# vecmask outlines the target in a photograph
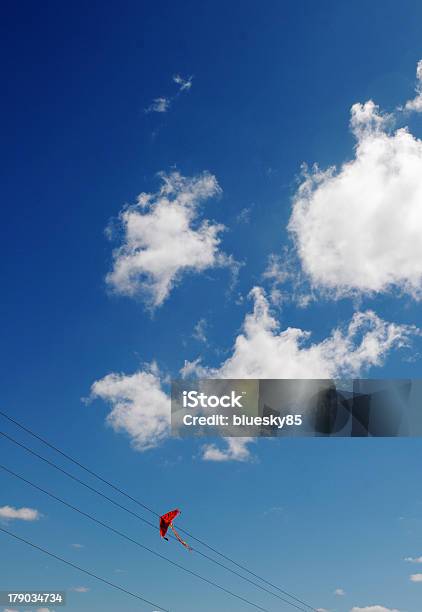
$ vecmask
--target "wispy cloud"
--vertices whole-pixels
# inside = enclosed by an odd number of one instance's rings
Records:
[[[171,102],[169,98],[163,97],[159,97],[154,99],[150,105],[145,109],[145,112],[149,113],[153,112],[162,113],[166,113],[170,107]]]
[[[415,86],[416,96],[412,99],[407,101],[404,106],[404,110],[409,111],[418,112],[422,112],[422,60],[419,60],[417,65],[416,76],[416,88]]]
[[[422,556],[418,557],[407,557],[403,560],[411,563],[422,564]]]
[[[282,285],[291,277],[290,264],[286,251],[285,257],[275,253],[271,253],[268,257],[266,268],[261,277],[270,284],[270,289],[269,296],[272,304],[279,307],[285,298],[281,289]]]
[[[179,87],[179,91],[187,91],[191,90],[193,77],[191,76],[187,78],[183,78],[180,74],[176,74],[173,76],[173,80]]]
[[[70,590],[74,592],[81,593],[85,593],[89,592],[90,589],[88,587],[82,586],[75,586],[77,587],[72,587]]]
[[[182,93],[187,92],[191,89],[193,77],[191,76],[184,78],[179,74],[174,74],[171,80],[178,86],[178,90],[176,94],[167,96],[162,96],[155,98],[147,108],[145,108],[145,112],[148,113],[154,112],[159,113],[166,113],[170,108],[173,103],[178,97]]]
[[[345,592],[343,588],[337,588],[336,590],[335,588],[334,594],[337,596],[344,596],[345,594]]]
[[[281,506],[274,506],[268,509],[269,510],[264,511],[263,515],[265,516],[272,515],[280,515],[284,512],[284,508]]]
[[[200,342],[205,343],[207,342],[207,326],[208,328],[207,322],[205,318],[201,318],[196,324],[194,327],[194,331],[193,332],[192,337]]]
[[[243,208],[240,212],[236,217],[236,222],[240,224],[249,224],[251,219],[251,215],[253,207],[253,203],[251,206]]]
[[[286,265],[283,259],[280,255],[272,253],[268,258],[267,266],[263,274],[263,278],[271,280],[277,283],[277,284],[281,284],[286,281],[289,275]]]

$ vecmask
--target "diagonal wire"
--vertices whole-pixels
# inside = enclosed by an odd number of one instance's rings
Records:
[[[169,610],[152,602],[140,595],[132,592],[99,576],[94,573],[79,566],[27,540],[4,528],[0,527],[0,531],[25,544],[59,561],[99,581],[132,597],[142,601],[164,612],[170,612]]]
[[[289,605],[305,612],[304,609],[291,602],[241,574],[199,550],[195,548],[192,548],[193,551],[214,563],[267,593],[268,593]],[[96,493],[107,500],[116,503],[110,498],[109,498],[96,489],[85,483],[44,457],[24,445],[5,433],[0,431],[0,435],[32,454],[44,461],[49,465],[68,476],[77,482],[85,486],[90,490]],[[139,518],[155,530],[159,530],[158,526],[144,519],[124,506],[117,504],[118,507]],[[13,472],[4,466],[0,466],[5,470],[43,492],[50,495],[48,492]],[[53,495],[51,496],[69,506],[67,503]],[[170,541],[174,541],[172,538]]]
[[[266,609],[237,594],[232,591],[176,562],[164,556],[124,533],[107,524],[88,513],[73,505],[52,493],[4,466],[0,464],[0,468],[11,475],[17,478],[72,510],[89,519],[95,523],[121,537],[161,559],[199,579],[223,591],[228,594],[241,600],[245,603],[247,603],[264,612],[268,612]],[[303,611],[303,608],[296,608]],[[291,603],[286,601],[287,604]]]
[[[161,516],[154,510],[113,483],[109,481],[43,438],[21,423],[11,417],[6,413],[0,410],[0,415],[7,419],[21,429],[85,471],[157,517]],[[179,530],[200,544],[231,563],[240,569],[246,572],[267,585],[307,608],[313,612],[319,612],[316,608],[294,595],[265,579],[246,567],[195,536],[179,525]],[[72,475],[62,470],[65,473],[73,479],[92,490],[126,511],[129,512],[147,524],[152,525],[150,522],[94,489],[90,487]],[[245,577],[224,565],[220,564],[224,568],[249,581],[249,579]],[[215,563],[219,564],[219,562],[195,549],[196,552]],[[51,464],[58,469],[62,469],[52,464],[29,449],[25,449]],[[263,589],[268,592],[267,589],[250,580],[255,586]]]

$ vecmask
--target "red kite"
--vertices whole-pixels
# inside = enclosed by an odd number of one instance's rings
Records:
[[[171,528],[175,536],[180,543],[186,548],[191,551],[191,547],[182,539],[176,531],[173,525],[173,520],[182,512],[178,509],[170,511],[160,517],[160,536],[168,541],[168,539],[166,536],[168,529]]]

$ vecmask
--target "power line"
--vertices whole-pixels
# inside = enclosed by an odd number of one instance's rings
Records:
[[[28,428],[2,411],[0,411],[0,415],[16,425],[21,429],[70,461],[88,473],[109,486],[141,507],[158,517],[161,515],[142,502],[84,465]],[[243,565],[237,562],[201,540],[186,530],[179,526],[179,530],[213,552],[259,580],[313,611],[318,612],[314,607],[285,590],[273,584],[264,578],[253,572]],[[123,506],[96,489],[85,483],[76,477],[22,444],[18,442],[2,432],[0,434],[12,441],[66,475],[120,508],[131,514],[145,523],[157,529],[157,527],[136,513]],[[267,592],[272,592],[238,573],[198,550],[199,549],[195,549],[196,552],[211,561]],[[278,597],[275,593],[272,595]]]
[[[46,463],[57,470],[88,489],[97,494],[116,506],[142,521],[155,529],[158,529],[157,525],[152,523],[140,515],[132,511],[101,492],[83,481],[69,472],[68,472],[48,459],[44,457],[32,449],[23,444],[4,432],[0,431],[0,435]]]
[[[15,444],[48,464],[71,478],[107,500],[116,503],[112,499],[102,493],[71,474],[57,465],[5,433],[0,431],[0,435],[4,437]],[[193,551],[203,557],[260,589],[261,590],[275,597],[289,605],[304,612],[307,612],[298,606],[250,579],[206,554],[196,548],[192,548]],[[43,492],[53,497],[59,501],[70,507],[70,505],[62,500],[13,472],[4,466],[0,466],[11,474],[33,486]],[[124,506],[117,504],[115,505],[140,519],[155,530],[159,530],[159,527],[144,519]],[[73,505],[71,509],[76,509]],[[87,514],[81,511],[87,517]],[[153,551],[153,554],[158,554]],[[170,541],[174,541],[172,538]]]
[[[59,561],[79,571],[128,595],[152,606],[164,612],[170,612],[169,610],[154,603],[143,597],[124,588],[101,577],[49,551],[27,540],[4,528],[0,527],[0,531],[25,544]]]
[[[145,509],[159,518],[160,514],[130,495],[116,485],[107,480],[75,459],[34,432],[2,411],[0,409],[0,415],[8,420],[30,435],[35,438],[79,467],[88,473],[109,486],[118,492]]]
[[[7,419],[21,429],[93,476],[157,517],[161,516],[148,506],[119,487],[84,465],[19,422],[0,410],[0,415]],[[316,608],[299,598],[250,570],[244,565],[231,558],[179,526],[179,530],[200,544],[260,581],[314,612],[318,612]],[[94,489],[90,487],[72,475],[51,464],[65,473],[73,479],[79,482],[102,496],[112,503],[129,512],[147,524],[152,525],[150,522]],[[268,592],[266,589],[247,578],[221,564],[226,569]],[[196,552],[215,563],[219,565],[219,562],[195,549]],[[28,450],[45,461],[50,462],[28,449]]]
[[[164,556],[124,533],[98,519],[43,488],[6,467],[0,464],[1,469],[24,482],[81,515],[89,519],[95,523],[132,543],[161,559],[199,579],[248,604],[264,612],[269,612],[266,609],[237,594],[232,591],[176,562]],[[304,612],[303,608],[295,607]],[[290,604],[290,602],[286,601],[284,602]]]

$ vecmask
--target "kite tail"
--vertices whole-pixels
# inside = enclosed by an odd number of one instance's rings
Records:
[[[181,538],[175,529],[173,525],[174,524],[170,524],[170,528],[171,528],[175,536],[180,543],[186,548],[190,551],[192,551],[192,549],[190,545]]]

